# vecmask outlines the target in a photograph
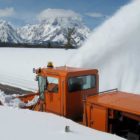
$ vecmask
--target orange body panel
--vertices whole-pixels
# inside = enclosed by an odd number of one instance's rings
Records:
[[[37,93],[31,93],[33,94],[28,94],[23,96],[19,96],[16,98],[18,98],[22,101],[26,103],[30,101],[37,95],[39,94]]]
[[[86,104],[86,111],[83,119],[83,123],[87,126],[101,131],[107,132],[108,128],[107,130],[108,126],[107,124],[108,122],[108,117],[107,119],[108,110],[106,108],[96,105]]]
[[[116,91],[114,92],[101,94],[96,96],[94,96],[87,98],[87,102],[92,104],[96,104],[108,108],[121,111],[126,112],[137,115],[140,115],[140,104],[139,106],[140,99],[140,95],[132,94],[124,92]]]
[[[113,113],[114,111],[118,111],[122,113],[122,115],[131,119],[138,121],[140,121],[140,108],[139,104],[140,100],[140,95],[138,95],[122,92],[118,91],[114,91],[114,92],[100,94],[93,96],[88,97],[86,101],[86,108],[87,124],[88,126],[96,129],[99,130],[108,132],[109,131],[108,126],[108,122],[109,118],[112,119],[114,118],[114,114]]]
[[[59,114],[60,116],[62,112],[61,111],[61,88],[60,84],[61,78],[59,76],[53,75],[54,78],[58,78],[59,79],[58,86],[58,93],[51,92],[50,94],[50,92],[46,90],[45,93],[45,99],[46,107],[46,111],[56,113],[54,114]],[[56,85],[54,84],[50,86],[52,86],[52,87]],[[46,75],[49,76],[53,76],[51,75]]]
[[[101,131],[107,131],[107,114],[108,112],[106,108],[98,106],[93,106],[90,111],[91,111],[91,117],[90,124],[91,126],[89,127],[95,128]]]

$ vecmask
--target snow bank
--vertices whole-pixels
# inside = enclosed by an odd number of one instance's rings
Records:
[[[140,57],[140,4],[140,0],[135,0],[137,1],[133,1],[129,4],[121,8],[114,16],[109,19],[94,32],[93,33],[84,45],[80,48],[75,57],[73,57],[73,58],[69,64],[74,66],[81,67],[86,67],[95,68],[99,69],[100,81],[100,90],[105,90],[114,88],[118,88],[120,90],[131,92],[140,93],[140,61],[139,63]]]
[[[33,91],[35,91],[39,88],[37,88],[37,82],[33,79],[35,79],[35,75],[32,70],[34,69],[32,68],[45,67],[46,67],[48,62],[48,61],[52,61],[54,64],[54,66],[58,66],[67,64],[67,63],[73,56],[76,52],[76,50],[55,49],[33,49],[27,48],[29,49],[21,48],[0,48],[0,83],[4,83],[10,85]]]
[[[47,139],[54,140],[60,139],[59,140],[109,140],[122,140],[124,139],[114,135],[113,135],[102,132],[97,131],[93,129],[88,128],[73,122],[73,121],[66,119],[62,117],[59,117],[55,115],[47,113],[35,112],[27,110],[13,109],[14,108],[5,107],[1,107],[0,105],[0,114],[1,112],[0,119],[0,139],[5,140],[43,140]],[[66,125],[70,126],[70,128],[71,132],[66,133],[65,131],[65,127]]]

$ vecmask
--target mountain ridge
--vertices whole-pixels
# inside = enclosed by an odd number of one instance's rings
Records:
[[[39,23],[33,24],[28,24],[19,28],[15,28],[6,21],[2,20],[0,20],[0,41],[3,42],[19,43],[36,44],[46,44],[51,43],[56,44],[60,46],[64,46],[67,42],[66,36],[65,35],[69,32],[66,30],[75,28],[75,31],[72,36],[73,40],[72,46],[78,47],[82,45],[82,44],[87,38],[90,33],[90,29],[85,25],[83,24],[81,20],[73,18],[60,18],[56,17],[58,18],[52,18],[40,21]]]
[[[0,20],[0,41],[2,42],[17,43],[23,43],[23,41],[21,37],[20,36],[16,31],[8,22],[4,20]]]

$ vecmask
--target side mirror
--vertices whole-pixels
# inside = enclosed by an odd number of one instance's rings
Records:
[[[34,67],[33,69],[33,73],[36,73],[36,69]]]
[[[38,81],[39,80],[39,76],[36,76],[35,79],[35,81]]]

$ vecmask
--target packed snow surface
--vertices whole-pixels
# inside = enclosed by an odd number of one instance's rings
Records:
[[[123,140],[123,138],[117,137],[119,136],[109,134],[92,129],[83,126],[76,123],[72,121],[56,115],[48,113],[44,113],[31,111],[27,110],[15,109],[7,107],[4,107],[0,106],[0,114],[1,112],[0,119],[0,139],[3,140],[43,140],[47,139],[54,140],[58,139],[61,140],[101,140]],[[70,126],[70,132],[65,132],[65,126]]]
[[[70,64],[79,67],[86,67],[95,68],[99,69],[100,83],[100,90],[105,90],[115,88],[117,88],[124,91],[136,93],[140,93],[140,37],[140,0],[137,0],[133,1],[129,4],[121,8],[114,16],[110,18],[98,28],[93,33],[84,45],[78,51],[76,56],[72,58]]]

